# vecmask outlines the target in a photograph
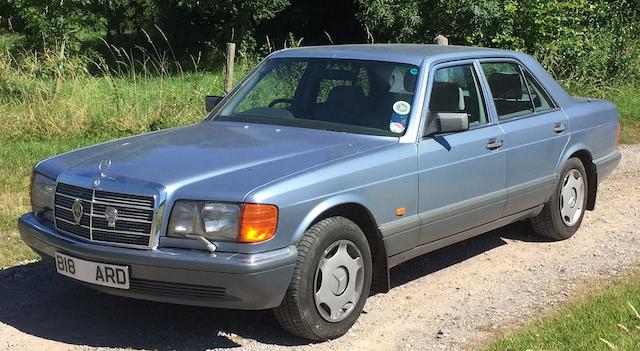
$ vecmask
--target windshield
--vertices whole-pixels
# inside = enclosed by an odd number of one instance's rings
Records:
[[[418,71],[418,66],[400,63],[360,60],[305,58],[269,59],[250,77],[246,83],[222,108],[215,118],[219,120],[226,120],[283,125],[377,135],[399,136],[404,134],[411,110]]]

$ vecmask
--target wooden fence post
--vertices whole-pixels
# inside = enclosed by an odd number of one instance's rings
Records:
[[[228,42],[226,48],[226,57],[225,78],[224,87],[225,93],[229,93],[233,87],[233,73],[235,56],[235,52],[236,44],[232,42]]]
[[[441,34],[438,34],[434,39],[434,43],[440,45],[449,45],[449,42],[448,38]]]

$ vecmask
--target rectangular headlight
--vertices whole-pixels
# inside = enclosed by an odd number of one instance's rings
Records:
[[[56,181],[53,179],[33,171],[31,185],[31,204],[33,213],[38,217],[43,217],[47,218],[52,216],[52,212],[54,207],[54,198]]]
[[[175,237],[185,237],[189,235],[195,235],[202,236],[208,239],[218,241],[236,241],[238,234],[238,228],[241,206],[236,204],[195,201],[176,201],[173,207],[170,218],[168,230],[168,235]]]

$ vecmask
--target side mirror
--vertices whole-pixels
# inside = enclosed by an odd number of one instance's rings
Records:
[[[460,132],[468,130],[469,126],[469,117],[467,113],[461,112],[433,112],[428,115],[427,125],[424,136],[429,136],[440,133]]]
[[[207,112],[211,112],[215,107],[223,98],[224,97],[218,96],[206,96],[205,99],[205,107]]]

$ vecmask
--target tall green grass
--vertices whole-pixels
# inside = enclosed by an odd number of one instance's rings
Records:
[[[640,82],[626,81],[611,81],[608,85],[596,84],[591,84],[583,82],[569,81],[563,82],[566,89],[574,95],[597,98],[602,98],[610,100],[615,104],[618,110],[621,126],[621,135],[620,142],[624,144],[636,144],[640,143]]]
[[[55,52],[29,53],[18,58],[8,51],[0,52],[0,123],[3,127],[0,133],[0,140],[47,140],[83,136],[95,136],[114,137],[150,131],[198,121],[204,116],[204,95],[223,95],[223,75],[219,72],[195,72],[172,74],[157,72],[161,68],[153,67],[154,73],[147,72],[148,67],[141,66],[143,71],[136,71],[136,64],[132,63],[128,71],[122,72],[121,67],[116,72],[90,57],[67,58]],[[90,70],[100,70],[98,75],[93,74]]]

